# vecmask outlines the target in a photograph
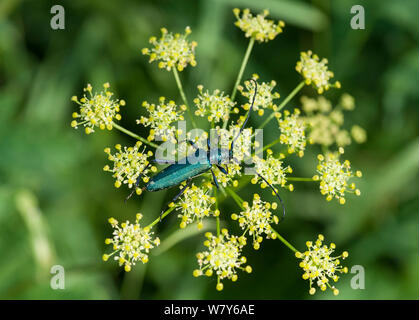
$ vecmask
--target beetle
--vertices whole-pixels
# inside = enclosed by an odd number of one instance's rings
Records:
[[[211,170],[214,185],[219,189],[219,185],[213,170],[213,164],[224,174],[228,175],[228,167],[226,163],[230,162],[234,160],[239,161],[233,157],[234,143],[239,137],[249,119],[255,100],[257,92],[257,84],[255,80],[251,79],[254,82],[255,90],[247,116],[237,135],[233,140],[228,150],[221,148],[217,148],[216,152],[211,152],[210,139],[207,139],[207,150],[200,149],[191,140],[185,140],[195,148],[195,158],[186,157],[182,159],[177,163],[173,163],[155,175],[142,187],[142,191],[148,191],[153,192],[170,188],[180,184],[186,181],[186,183],[170,203],[175,202],[186,190],[190,185],[193,179]],[[256,173],[273,191],[278,198],[283,208],[283,218],[285,215],[285,208],[281,198],[275,189],[266,179],[256,172]],[[141,172],[137,179],[134,189],[126,199],[127,201],[138,187],[142,174]],[[170,162],[155,159],[154,162],[166,164]],[[164,211],[165,210],[161,210],[160,220]],[[141,171],[146,170],[150,163]],[[226,164],[226,169],[221,165]]]

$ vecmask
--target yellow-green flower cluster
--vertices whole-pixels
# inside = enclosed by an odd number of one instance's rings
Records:
[[[312,85],[317,91],[320,94],[332,87],[340,88],[340,82],[336,81],[335,83],[331,84],[331,80],[334,76],[333,72],[327,69],[328,60],[324,57],[321,61],[318,56],[310,51],[305,52],[301,52],[300,61],[297,62],[296,69],[304,78],[307,85]]]
[[[113,93],[108,90],[110,86],[108,82],[103,85],[104,89],[102,92],[93,94],[92,91],[92,87],[89,83],[84,91],[89,93],[87,97],[85,93],[82,98],[78,99],[76,95],[72,97],[72,101],[76,102],[80,107],[80,111],[72,113],[72,117],[76,120],[71,121],[71,126],[77,129],[77,127],[81,125],[85,127],[86,134],[89,134],[95,131],[95,127],[98,127],[103,130],[106,129],[111,130],[113,127],[113,119],[120,120],[121,116],[119,113],[120,107],[125,105],[125,100],[112,100]]]
[[[279,98],[280,94],[277,92],[273,92],[276,83],[273,79],[270,83],[264,82],[257,84],[257,92],[254,103],[253,108],[254,111],[258,111],[258,115],[261,116],[264,114],[264,109],[269,108],[275,111],[277,110],[277,106],[274,104],[274,100]],[[244,105],[245,110],[249,110],[252,100],[254,96],[255,87],[252,81],[244,81],[245,88],[239,84],[238,89],[244,97],[248,98],[249,102]],[[257,74],[253,75],[253,79],[255,82],[259,78]]]
[[[204,275],[210,277],[213,275],[217,275],[217,282],[216,289],[220,291],[223,289],[223,285],[220,281],[227,278],[235,282],[238,278],[237,271],[238,268],[251,274],[252,268],[248,265],[245,267],[243,266],[247,260],[241,253],[243,247],[246,243],[246,239],[243,237],[239,237],[229,234],[227,229],[223,229],[219,236],[214,235],[208,231],[205,235],[207,239],[204,243],[208,250],[197,253],[197,260],[199,265],[199,269],[194,270],[193,275],[196,277]]]
[[[308,250],[303,253],[297,252],[296,257],[302,260],[299,265],[304,270],[303,279],[305,280],[309,280],[310,286],[309,292],[311,295],[315,294],[316,290],[315,286],[319,287],[324,292],[328,287],[333,291],[334,295],[339,295],[339,290],[330,284],[330,280],[337,282],[339,278],[338,273],[347,273],[349,268],[341,266],[341,262],[340,259],[344,259],[348,257],[348,252],[344,251],[341,255],[334,257],[332,255],[336,247],[334,243],[332,243],[328,246],[323,244],[324,239],[323,235],[319,235],[314,244],[310,241],[305,242]]]
[[[197,108],[195,115],[203,117],[207,116],[208,121],[210,122],[214,121],[216,123],[221,120],[228,121],[228,111],[233,108],[236,103],[232,101],[228,95],[224,95],[224,93],[217,89],[212,94],[207,91],[203,92],[203,85],[198,86],[199,95],[193,100]]]
[[[292,153],[296,152],[301,158],[303,156],[307,141],[306,140],[305,131],[306,127],[304,119],[300,115],[300,109],[294,109],[294,113],[292,114],[287,110],[284,111],[284,116],[282,119],[280,113],[277,113],[277,118],[280,130],[281,130],[280,143],[288,145],[288,152]]]
[[[349,181],[354,175],[351,170],[350,161],[346,160],[342,163],[340,162],[338,153],[328,153],[325,155],[318,155],[319,165],[318,163],[317,169],[318,175],[313,176],[314,181],[320,181],[320,192],[326,196],[326,200],[330,201],[334,198],[338,199],[340,204],[344,204],[346,202],[345,197],[346,192],[354,193],[359,196],[360,194],[360,190],[356,188],[355,183],[349,183]],[[361,171],[356,171],[355,176],[360,177],[362,176]],[[342,147],[340,152],[343,152]]]
[[[353,125],[351,129],[351,134],[356,143],[364,143],[367,139],[367,135],[365,129],[357,125]]]
[[[216,216],[220,215],[218,210],[213,210],[212,207],[216,200],[215,198],[209,195],[209,189],[205,190],[193,184],[192,186],[185,191],[179,201],[178,205],[178,209],[181,213],[177,216],[181,219],[180,228],[185,228],[187,225],[196,221],[198,222],[198,229],[202,229],[203,225],[203,219],[211,215]]]
[[[262,159],[256,156],[252,159],[255,165],[255,171],[266,179],[268,183],[274,186],[277,185],[281,187],[285,186],[287,181],[286,176],[287,173],[292,173],[292,168],[289,166],[285,167],[282,160],[285,156],[281,153],[278,158],[274,157],[271,149],[268,149],[266,159]],[[255,183],[260,182],[262,188],[268,187],[267,186],[266,182],[261,179],[257,174],[251,181],[254,185]],[[293,185],[289,183],[288,187],[290,191],[293,191]]]
[[[240,18],[240,9],[236,8],[232,11],[238,20],[234,24],[244,32],[245,32],[245,36],[249,38],[251,37],[260,42],[266,42],[273,39],[280,33],[282,33],[285,23],[282,21],[278,21],[277,25],[273,20],[266,19],[270,11],[265,10],[260,14],[253,16],[249,9],[244,9]]]
[[[141,124],[147,127],[150,126],[151,128],[148,139],[149,141],[153,140],[158,136],[162,141],[166,141],[170,139],[176,142],[175,137],[176,133],[180,133],[176,131],[176,127],[170,124],[179,120],[184,120],[183,113],[186,109],[186,105],[181,105],[179,108],[173,100],[166,102],[166,97],[160,97],[158,105],[150,104],[145,100],[142,105],[149,113],[149,117],[142,116],[139,120],[136,120],[137,124]]]
[[[263,233],[268,238],[276,239],[276,234],[272,232],[271,225],[273,223],[278,224],[279,220],[278,217],[271,212],[271,209],[274,210],[277,208],[277,203],[271,203],[262,201],[258,194],[254,194],[253,203],[251,207],[249,206],[248,202],[243,202],[243,206],[244,210],[238,214],[233,213],[231,216],[232,219],[238,221],[241,228],[247,233],[252,236],[253,240],[253,246],[256,251],[260,248],[260,244],[263,240]]]
[[[181,71],[189,64],[192,66],[196,66],[195,53],[195,49],[197,45],[196,41],[189,42],[187,39],[188,35],[192,33],[190,27],[186,27],[185,34],[176,33],[176,34],[169,33],[166,28],[161,28],[161,38],[152,37],[148,40],[154,47],[150,49],[146,48],[142,49],[142,53],[145,55],[149,55],[149,62],[159,61],[158,67],[167,69],[169,71],[173,68],[177,68],[177,70]]]
[[[348,131],[342,128],[344,121],[344,110],[354,110],[354,98],[347,94],[343,94],[340,99],[339,105],[333,109],[331,102],[322,96],[314,99],[303,96],[301,99],[302,107],[307,115],[304,118],[308,127],[308,140],[312,143],[319,144],[328,147],[335,143],[339,147],[344,147],[348,145],[352,142],[351,138],[351,134],[356,143],[362,143],[366,141],[366,131],[357,125],[352,127],[350,136]]]
[[[114,230],[112,238],[106,238],[105,243],[113,246],[113,253],[103,255],[103,260],[107,261],[112,255],[116,261],[118,261],[120,266],[124,265],[125,272],[129,272],[134,264],[139,261],[143,263],[147,263],[149,258],[148,259],[149,250],[160,244],[160,241],[158,237],[152,238],[153,233],[148,227],[142,228],[139,222],[143,216],[138,212],[134,225],[128,221],[126,221],[120,225],[116,219],[112,218],[108,220]]]
[[[149,178],[147,174],[151,171],[156,173],[157,169],[154,165],[146,169],[149,163],[148,158],[154,154],[149,150],[146,154],[144,148],[141,152],[139,149],[142,144],[139,140],[134,147],[126,147],[122,148],[120,144],[115,145],[116,153],[112,155],[110,148],[105,148],[104,152],[108,155],[108,159],[113,162],[113,168],[107,165],[102,169],[108,172],[112,172],[113,176],[116,180],[114,185],[117,189],[123,184],[127,184],[129,188],[132,188],[135,184],[140,173],[144,182],[148,182]],[[137,188],[136,193],[141,195],[141,189]]]

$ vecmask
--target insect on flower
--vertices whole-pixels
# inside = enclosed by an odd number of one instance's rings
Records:
[[[230,149],[217,148],[216,152],[212,152],[209,137],[207,140],[207,151],[201,149],[195,145],[193,141],[187,140],[195,149],[195,158],[192,162],[189,156],[180,160],[176,163],[173,163],[161,171],[150,179],[141,190],[153,192],[173,187],[182,183],[186,182],[178,194],[174,197],[170,203],[175,202],[186,190],[192,182],[193,178],[203,174],[208,171],[211,171],[214,185],[219,189],[219,184],[212,168],[214,164],[223,174],[228,175],[228,164],[236,160],[233,156],[234,145],[235,141],[239,138],[250,116],[255,100],[257,93],[257,85],[256,81],[252,80],[255,84],[255,88],[251,106],[246,118],[241,127],[238,133],[231,143]],[[269,182],[259,174],[258,174],[273,191],[279,199],[282,205],[282,200],[277,192]],[[136,187],[127,198],[128,200],[138,187],[142,173],[139,174],[135,185]],[[147,171],[149,164],[143,169]],[[161,219],[164,209],[163,209],[160,215]],[[221,165],[226,164],[225,168]],[[284,215],[285,210],[283,206]]]

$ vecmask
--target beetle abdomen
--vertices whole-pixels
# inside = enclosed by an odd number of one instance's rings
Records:
[[[150,180],[145,187],[147,191],[156,191],[172,187],[178,185],[182,182],[202,174],[210,169],[212,164],[208,161],[204,163],[198,163],[194,164],[188,163],[183,164],[181,163],[172,164],[154,176]]]

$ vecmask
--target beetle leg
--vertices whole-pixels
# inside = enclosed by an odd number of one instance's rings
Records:
[[[280,221],[282,221],[285,217],[285,207],[283,201],[276,190],[263,176],[256,172],[257,175],[269,186],[278,198],[280,202],[283,209],[283,215]]]
[[[138,176],[132,192],[129,194],[125,200],[126,203],[127,201],[127,200],[131,197],[138,187],[139,185],[141,176],[142,176],[144,171],[150,166],[150,163],[148,163],[143,169],[140,173],[139,176]]]
[[[223,174],[228,175],[228,168],[226,165],[227,170],[223,167],[219,165],[216,165],[217,167]]]
[[[189,179],[185,186],[181,189],[181,191],[172,199],[173,200],[169,202],[169,204],[176,201],[186,190],[190,185],[192,181],[192,179]],[[162,210],[160,214],[160,223],[162,219],[162,214],[163,214],[165,210]]]
[[[219,185],[216,177],[213,170],[211,169],[213,168],[210,169],[211,171],[214,183],[214,185],[215,185],[217,189],[219,189]]]

